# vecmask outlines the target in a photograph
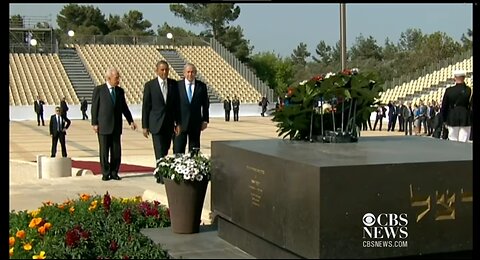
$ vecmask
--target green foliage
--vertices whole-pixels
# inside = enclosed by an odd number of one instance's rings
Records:
[[[294,64],[304,66],[306,65],[306,58],[308,58],[311,54],[311,53],[307,51],[307,46],[305,43],[301,42],[293,51],[291,58]]]
[[[350,70],[345,70],[334,75],[328,75],[316,76],[309,80],[301,83],[297,86],[288,88],[284,105],[274,113],[273,121],[277,123],[277,131],[279,136],[288,137],[293,140],[308,140],[310,132],[310,123],[313,116],[312,134],[317,136],[322,134],[322,124],[324,130],[356,131],[356,126],[360,127],[362,122],[368,119],[376,104],[383,87],[377,76],[371,73],[364,73],[352,74]],[[322,107],[316,108],[319,101],[321,100]],[[343,118],[344,129],[340,129],[342,125]],[[342,110],[344,114],[342,118]],[[352,116],[356,113],[356,117]]]
[[[236,6],[232,3],[211,3],[205,4],[201,3],[191,3],[189,4],[170,4],[170,11],[174,13],[174,15],[183,18],[188,23],[194,25],[204,25],[209,30],[210,30],[214,38],[218,39],[217,37],[221,35],[225,30],[228,23],[237,19],[240,14],[240,7]]]
[[[38,209],[32,212],[22,211],[18,212],[12,211],[9,218],[10,252],[10,258],[21,259],[31,259],[35,256],[40,259],[43,257],[65,259],[152,259],[167,258],[167,252],[140,233],[140,229],[144,228],[165,227],[170,225],[169,213],[167,208],[156,201],[152,203],[143,201],[139,197],[130,199],[124,198],[113,198],[107,193],[103,196],[82,194],[78,200],[70,200],[60,204],[48,202]]]

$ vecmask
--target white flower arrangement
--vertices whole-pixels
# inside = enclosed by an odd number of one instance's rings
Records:
[[[178,154],[174,155],[169,155],[158,160],[157,163],[158,167],[154,170],[154,175],[158,180],[162,176],[164,178],[173,180],[176,182],[199,181],[210,180],[211,176],[211,164],[208,158],[201,154]]]

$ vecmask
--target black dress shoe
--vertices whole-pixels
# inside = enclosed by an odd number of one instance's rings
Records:
[[[102,176],[102,180],[105,181],[107,181],[111,179],[110,176]]]
[[[113,175],[112,177],[111,175],[111,179],[117,180],[121,180],[121,177],[117,175]]]

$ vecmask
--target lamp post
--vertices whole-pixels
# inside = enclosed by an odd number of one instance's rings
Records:
[[[30,41],[30,45],[31,45],[35,48],[35,52],[36,54],[36,50],[37,40],[35,39],[31,39]]]
[[[73,43],[73,38],[75,34],[76,33],[72,30],[69,30],[68,33],[67,33],[70,38],[70,42]]]
[[[166,33],[168,34],[166,35],[168,39],[172,40],[172,44],[175,45],[174,41],[173,34],[169,32],[170,33]]]
[[[341,54],[341,70],[343,71],[346,67],[346,58],[347,60],[346,54],[347,56],[346,47],[346,4],[341,2],[340,7],[340,34]]]

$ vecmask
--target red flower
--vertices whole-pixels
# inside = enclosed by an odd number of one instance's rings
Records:
[[[312,78],[312,79],[316,81],[322,81],[324,79],[322,75],[317,75]]]
[[[124,210],[122,215],[123,219],[124,220],[126,224],[131,224],[132,222],[132,216],[130,208],[128,208]]]
[[[108,214],[108,213],[110,209],[111,202],[111,198],[108,192],[108,190],[104,196],[103,202],[103,206],[106,214]]]
[[[352,71],[349,69],[344,69],[341,73],[344,75],[352,75]]]
[[[294,94],[295,90],[295,88],[293,87],[288,87],[287,92],[287,96],[290,97]]]
[[[115,240],[111,240],[109,247],[110,251],[115,252],[117,251],[119,247],[117,242]]]

